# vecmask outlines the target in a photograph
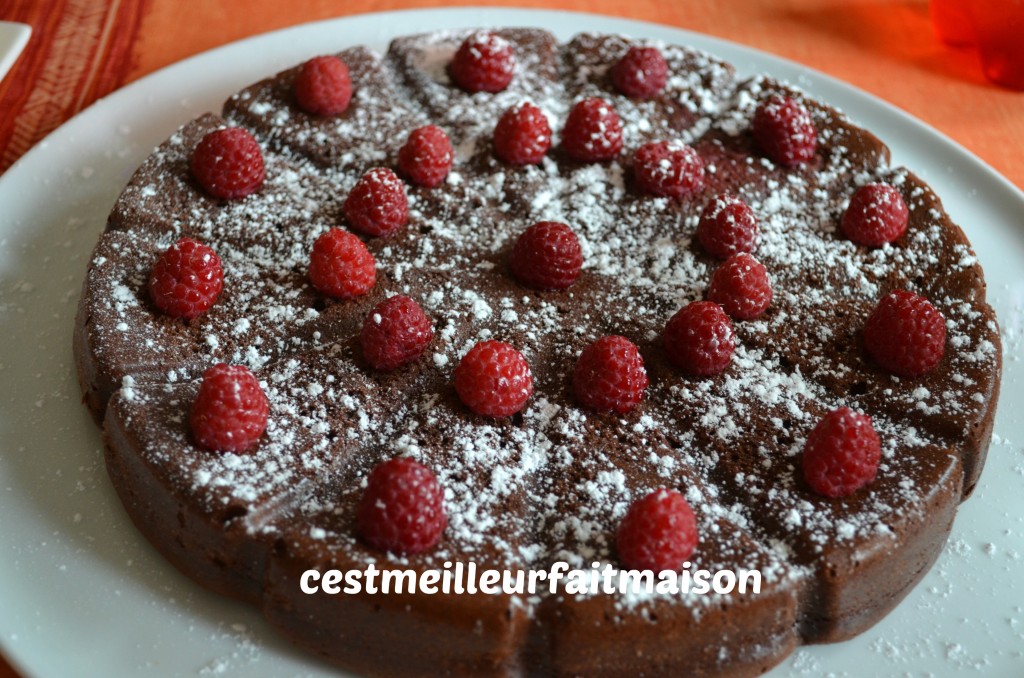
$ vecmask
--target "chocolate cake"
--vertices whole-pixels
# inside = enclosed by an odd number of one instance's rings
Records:
[[[938,197],[908,169],[890,166],[886,145],[833,108],[767,76],[740,80],[730,65],[694,49],[657,43],[670,69],[661,94],[640,102],[621,95],[610,83],[609,69],[636,41],[613,35],[580,35],[563,45],[541,29],[496,30],[514,49],[518,61],[511,84],[500,93],[466,93],[452,84],[446,67],[467,33],[434,33],[396,39],[384,56],[359,46],[341,52],[355,92],[345,113],[330,118],[305,114],[291,94],[298,67],[248,87],[226,101],[221,115],[202,115],[171,136],[140,166],[114,207],[85,279],[74,340],[83,398],[103,428],[109,476],[135,524],[170,561],[205,587],[259,605],[273,625],[295,642],[351,671],[373,675],[757,675],[803,644],[844,640],[864,631],[890,611],[925,574],[945,544],[958,505],[976,486],[991,435],[1001,371],[999,334],[980,267],[962,231],[947,216]],[[472,559],[480,568],[545,569],[558,560],[583,569],[615,562],[614,533],[632,500],[658,487],[678,488],[696,513],[699,538],[692,569],[759,569],[762,592],[724,595],[304,594],[298,580],[305,570],[407,567],[422,571]],[[769,270],[775,297],[762,317],[734,323],[737,347],[731,366],[713,377],[685,377],[668,362],[659,337],[670,315],[703,296],[717,263],[696,243],[696,220],[711,196],[726,190],[745,199],[761,220],[757,257]],[[377,283],[367,295],[343,302],[325,298],[307,280],[310,247],[326,229],[346,224],[341,203],[358,178],[371,167],[393,167],[408,132],[429,122],[447,131],[456,153],[447,181],[432,189],[408,185],[410,222],[394,236],[364,240],[377,261]],[[367,474],[379,461],[409,456],[432,468],[444,490],[449,525],[436,549],[406,557],[378,552],[356,537],[353,518]],[[247,453],[213,453],[194,444],[188,413],[204,369],[219,362],[247,365],[261,381],[270,403],[269,423],[259,446]],[[946,318],[948,343],[940,365],[920,378],[899,378],[876,365],[861,346],[861,328],[880,298],[894,288],[925,295]],[[798,471],[803,443],[820,416],[844,404],[871,415],[883,454],[874,483],[844,499],[813,493]],[[476,341],[494,338],[517,346],[532,367],[535,393],[521,412],[505,419],[476,416],[461,403],[452,386],[452,370]],[[597,413],[577,405],[571,387],[573,364],[585,345],[610,333],[638,344],[651,382],[641,405],[627,414]],[[184,235],[212,246],[224,264],[224,291],[209,312],[188,322],[159,313],[147,293],[148,272],[159,254]],[[245,127],[260,141],[267,177],[260,191],[239,201],[211,198],[189,173],[189,154],[205,133],[227,125]],[[358,334],[371,307],[398,292],[415,299],[433,321],[435,337],[421,359],[389,373],[371,369],[359,349]],[[568,223],[578,234],[585,261],[581,277],[567,291],[536,291],[518,284],[506,263],[517,233],[543,219]],[[811,112],[819,145],[812,162],[788,169],[766,159],[751,138],[751,119],[757,102],[773,91],[787,93]],[[680,200],[642,195],[633,187],[630,152],[646,142],[677,138],[697,149],[706,166],[705,190]],[[856,187],[882,181],[898,188],[910,210],[908,231],[892,245],[867,249],[841,236],[838,220]],[[556,138],[572,104],[589,95],[609,100],[623,120],[624,153],[608,163],[583,163],[566,156]],[[557,142],[539,165],[513,166],[495,158],[491,138],[498,117],[526,99],[548,115]]]

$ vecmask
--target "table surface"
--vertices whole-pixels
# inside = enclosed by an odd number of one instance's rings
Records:
[[[584,11],[661,23],[738,42],[803,63],[876,95],[929,124],[977,155],[1019,188],[1024,188],[1024,94],[997,87],[984,80],[975,50],[949,47],[939,42],[931,28],[926,0],[732,0],[540,0],[435,2],[430,0],[308,0],[302,3],[282,3],[278,0],[212,0],[188,4],[185,12],[179,0],[9,0],[0,7],[0,20],[25,22],[34,28],[31,41],[0,87],[0,174],[55,128],[99,98],[162,67],[208,49],[260,33],[310,21],[367,12],[460,5],[489,5]],[[17,676],[0,656],[0,678]],[[487,24],[486,10],[481,11],[481,25]]]
[[[1024,94],[997,87],[984,80],[975,50],[948,47],[939,42],[931,29],[926,0],[671,0],[477,0],[440,3],[430,0],[308,0],[302,3],[282,3],[277,0],[213,0],[189,4],[187,13],[176,0],[7,0],[0,9],[0,20],[23,21],[35,30],[28,47],[0,88],[0,173],[41,138],[96,99],[159,68],[199,52],[255,34],[313,20],[366,12],[437,6],[441,4],[513,6],[586,11],[662,23],[735,41],[804,63],[879,96],[929,124],[975,153],[1018,187],[1024,187]]]

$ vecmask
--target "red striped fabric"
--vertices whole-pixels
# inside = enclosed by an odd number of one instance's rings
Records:
[[[33,34],[25,50],[0,87],[0,173],[5,170],[31,147],[66,120],[94,101],[124,84],[131,69],[131,51],[148,0],[10,0],[0,5],[0,19],[25,23],[33,26]]]

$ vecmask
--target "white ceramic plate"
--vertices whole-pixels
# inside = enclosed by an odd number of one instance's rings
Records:
[[[21,23],[0,21],[0,81],[5,76],[27,43],[32,31],[30,26]]]
[[[203,111],[218,110],[225,97],[243,86],[308,57],[360,43],[383,49],[391,36],[441,28],[486,25],[531,25],[550,29],[564,39],[581,30],[619,32],[697,46],[733,62],[743,73],[765,72],[798,83],[882,137],[892,148],[895,161],[909,166],[934,186],[956,221],[964,226],[982,261],[1005,336],[1006,364],[995,442],[975,496],[960,509],[949,546],[921,585],[885,620],[851,642],[801,649],[771,675],[950,675],[955,673],[1018,676],[1024,661],[1024,515],[1019,498],[1024,495],[1024,427],[1018,414],[1024,406],[1020,348],[1024,325],[1024,195],[959,146],[887,104],[804,67],[741,46],[662,26],[582,14],[513,10],[447,9],[358,16],[297,27],[239,42],[178,63],[114,93],[61,127],[0,178],[0,384],[0,641],[4,654],[27,674],[37,676],[88,676],[217,674],[247,676],[324,675],[331,669],[282,642],[253,609],[206,592],[169,566],[132,527],[109,484],[102,464],[100,435],[79,399],[71,349],[73,320],[86,263],[111,205],[137,164],[176,127]]]

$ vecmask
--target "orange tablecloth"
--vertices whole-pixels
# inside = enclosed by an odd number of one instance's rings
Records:
[[[209,48],[258,33],[308,21],[357,13],[441,5],[492,4],[589,11],[669,24],[740,42],[805,63],[875,94],[927,122],[977,154],[1016,185],[1024,189],[1024,94],[998,88],[984,80],[973,50],[946,48],[932,35],[926,0],[587,0],[476,0],[441,3],[431,0],[310,0],[300,3],[283,3],[278,0],[214,0],[185,4],[172,0],[8,0],[0,4],[0,19],[31,23],[35,32],[26,51],[0,86],[0,173],[43,136],[97,98],[160,67]]]
[[[736,41],[805,63],[888,100],[958,141],[1016,184],[1024,189],[1024,94],[1001,89],[984,81],[974,51],[940,45],[931,30],[926,0],[577,0],[454,1],[451,5],[509,5],[595,12],[663,23]],[[365,12],[438,6],[433,0],[310,0],[300,3],[283,3],[278,0],[213,0],[188,4],[173,0],[7,0],[0,5],[0,19],[30,23],[34,31],[28,47],[0,87],[0,173],[53,129],[100,97],[163,66],[207,49],[255,34],[308,21]],[[0,658],[0,678],[13,675]]]

